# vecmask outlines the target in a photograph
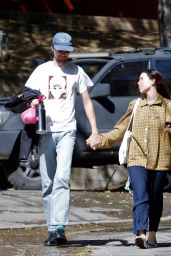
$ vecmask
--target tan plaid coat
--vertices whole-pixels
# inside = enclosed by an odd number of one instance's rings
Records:
[[[148,105],[147,100],[143,99],[140,103],[135,115],[132,128],[132,137],[129,150],[128,162],[128,166],[141,166],[153,170],[157,170],[166,171],[171,170],[171,133],[164,131],[165,126],[165,122],[171,122],[171,100],[164,98],[159,94],[157,100],[153,105]],[[112,130],[106,133],[102,133],[102,143],[99,148],[109,148],[114,144],[122,140],[125,131],[128,125],[132,110],[136,100],[132,100],[129,105],[126,113],[118,122]]]

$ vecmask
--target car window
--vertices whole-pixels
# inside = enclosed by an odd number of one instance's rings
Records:
[[[100,63],[86,63],[82,64],[82,67],[88,76],[91,78],[107,63],[102,63],[98,62]]]
[[[161,71],[161,73],[165,79],[167,81],[170,88],[171,90],[171,60],[166,60],[167,59],[163,60],[156,60],[156,68],[160,73]]]
[[[148,67],[148,62],[147,60],[145,61],[138,61],[121,63],[113,67],[113,69],[103,78],[102,83],[109,83],[110,85],[111,96],[134,96],[139,95],[139,93],[137,89],[137,83],[140,73]]]
[[[80,66],[81,66],[88,76],[92,79],[95,74],[99,72],[99,71],[108,61],[109,60],[100,59],[94,60],[80,59],[82,60],[78,60],[72,61],[76,64]]]

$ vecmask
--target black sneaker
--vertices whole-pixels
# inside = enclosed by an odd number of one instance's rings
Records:
[[[47,240],[44,242],[44,246],[55,246],[62,245],[66,244],[67,240],[65,236],[65,231],[61,229],[58,229],[54,232],[49,232],[49,236]]]

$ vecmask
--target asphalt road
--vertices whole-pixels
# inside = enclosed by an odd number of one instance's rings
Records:
[[[59,247],[52,247],[48,248],[43,246],[43,242],[47,236],[47,230],[42,206],[41,191],[29,191],[15,190],[10,190],[0,191],[0,256],[63,256],[130,256],[134,255],[151,256],[171,255],[171,193],[164,193],[164,208],[163,215],[157,238],[159,248],[143,250],[138,248],[134,245],[134,236],[132,233],[132,218],[131,214],[132,200],[132,195],[126,192],[113,192],[109,191],[103,192],[81,191],[71,191],[71,198],[70,221],[66,229],[66,233],[68,240],[67,245]]]

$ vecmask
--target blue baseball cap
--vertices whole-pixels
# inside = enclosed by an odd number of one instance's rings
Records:
[[[60,32],[56,34],[55,35],[53,38],[52,44],[53,44],[54,49],[61,51],[63,51],[72,52],[74,49],[72,45],[72,38],[68,33]]]

